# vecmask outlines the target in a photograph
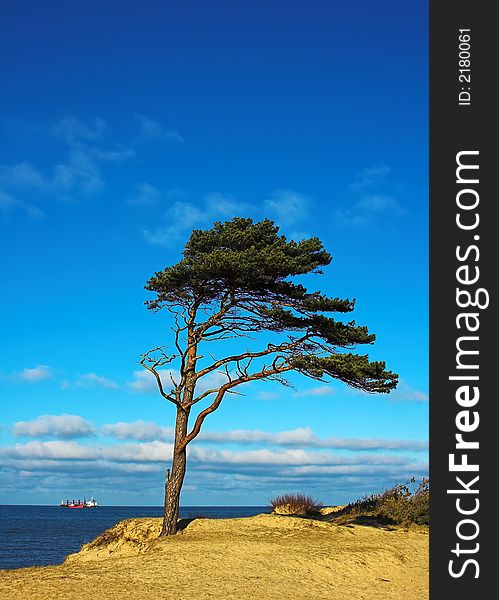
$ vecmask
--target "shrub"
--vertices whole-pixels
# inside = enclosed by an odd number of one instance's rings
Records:
[[[342,512],[343,515],[354,516],[371,516],[392,523],[406,526],[412,524],[429,525],[429,479],[423,478],[416,487],[416,481],[413,477],[407,484],[398,484],[384,492],[372,494],[347,505]]]
[[[270,505],[273,511],[281,514],[302,515],[315,515],[319,514],[323,504],[319,502],[310,496],[298,493],[292,494],[284,494],[275,498],[270,501]]]

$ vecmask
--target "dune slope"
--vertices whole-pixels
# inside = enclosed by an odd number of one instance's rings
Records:
[[[57,566],[0,571],[0,597],[15,600],[23,598],[49,598],[53,600],[126,599],[177,600],[197,599],[320,600],[330,599],[347,600],[421,600],[428,597],[428,533],[424,530],[409,530],[354,524],[337,525],[332,522],[273,515],[259,515],[255,517],[222,520],[196,519],[175,537],[158,539],[160,519],[132,519],[121,522]]]

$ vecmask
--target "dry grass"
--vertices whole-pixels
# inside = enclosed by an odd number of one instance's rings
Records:
[[[306,516],[312,516],[321,514],[321,509],[323,508],[323,504],[311,497],[300,493],[296,493],[294,494],[284,494],[275,498],[270,501],[270,506],[275,514],[284,514]]]
[[[405,526],[416,525],[429,526],[429,479],[423,478],[418,484],[414,478],[406,484],[398,484],[389,489],[379,493],[374,493],[349,504],[342,510],[337,523],[353,518],[371,517],[385,523]]]

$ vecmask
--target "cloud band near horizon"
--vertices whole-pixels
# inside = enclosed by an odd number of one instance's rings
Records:
[[[202,431],[197,439],[200,443],[223,444],[264,444],[283,447],[306,447],[349,450],[353,451],[386,450],[427,451],[429,442],[422,440],[412,440],[369,438],[349,438],[334,436],[324,438],[318,437],[309,426],[286,431],[268,432],[260,430],[251,430],[239,429],[224,431]],[[174,428],[140,420],[129,422],[119,422],[107,424],[99,427],[78,415],[42,415],[33,420],[16,422],[12,427],[12,432],[15,437],[27,437],[38,438],[51,437],[64,440],[93,437],[98,436],[140,442],[173,441]]]

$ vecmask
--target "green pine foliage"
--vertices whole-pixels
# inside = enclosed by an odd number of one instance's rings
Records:
[[[257,352],[251,352],[217,362],[214,368],[237,363],[243,382],[255,379],[268,379],[289,371],[296,371],[319,381],[327,377],[340,380],[352,387],[374,393],[388,393],[397,386],[397,375],[386,369],[383,361],[369,361],[367,355],[348,352],[358,345],[372,345],[376,337],[364,326],[357,326],[354,321],[345,322],[334,319],[333,313],[350,313],[355,307],[355,300],[328,297],[319,291],[309,291],[295,280],[301,275],[322,273],[331,260],[331,256],[316,237],[297,242],[286,239],[271,220],[254,222],[250,219],[237,217],[227,222],[218,222],[209,230],[195,230],[184,248],[182,261],[157,273],[147,282],[146,288],[157,296],[146,304],[154,312],[166,306],[170,311],[183,315],[192,344],[262,332],[281,334],[282,342],[274,344],[268,343]],[[250,361],[257,357],[272,356],[273,362],[253,376],[248,363],[242,364],[243,360]],[[196,365],[190,364],[191,372]]]

